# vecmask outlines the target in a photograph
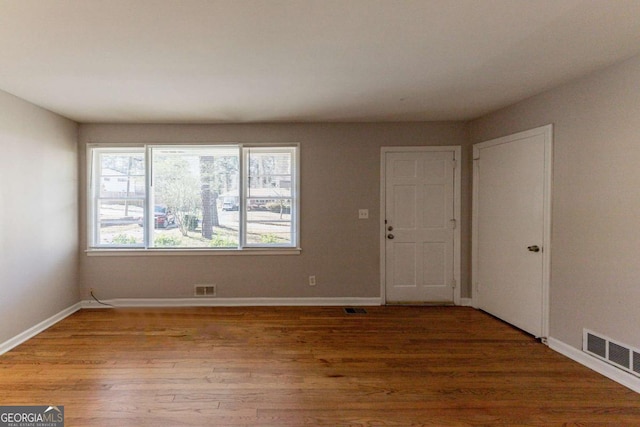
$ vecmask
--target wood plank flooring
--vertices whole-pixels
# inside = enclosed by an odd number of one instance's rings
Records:
[[[463,307],[368,307],[365,315],[346,315],[340,307],[125,309],[81,310],[0,358],[0,404],[65,405],[66,426],[513,426],[640,426],[640,394],[633,392],[552,351],[529,336],[481,312]]]

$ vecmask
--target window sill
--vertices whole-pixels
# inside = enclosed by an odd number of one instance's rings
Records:
[[[87,256],[106,256],[119,257],[142,256],[247,256],[298,255],[302,252],[301,248],[265,248],[235,249],[162,249],[97,249],[89,249],[85,251]]]

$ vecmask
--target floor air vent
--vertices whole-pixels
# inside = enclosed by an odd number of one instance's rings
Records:
[[[584,328],[583,337],[583,351],[621,369],[640,377],[640,350],[631,347],[627,345],[616,342],[606,337]]]
[[[367,314],[367,312],[364,308],[360,308],[348,307],[343,309],[346,314]]]

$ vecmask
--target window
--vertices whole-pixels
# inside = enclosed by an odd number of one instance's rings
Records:
[[[94,246],[144,246],[144,229],[138,226],[144,224],[146,201],[145,174],[145,151],[135,148],[114,150],[110,149],[96,150],[93,154],[93,166],[92,199],[93,225],[92,240]]]
[[[295,200],[293,196],[294,185],[292,186],[294,176],[292,168],[295,164],[293,151],[289,148],[261,148],[248,148],[244,149],[245,159],[244,163],[247,167],[246,180],[243,202],[246,213],[246,231],[244,244],[248,246],[277,245],[290,245],[294,240],[294,217],[292,207]]]
[[[149,145],[140,147],[116,147],[92,146],[89,153],[90,186],[89,227],[89,247],[93,249],[210,249],[295,248],[298,244],[298,147],[294,145],[258,146],[224,145]]]

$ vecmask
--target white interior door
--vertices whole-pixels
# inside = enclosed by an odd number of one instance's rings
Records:
[[[477,307],[482,309],[538,337],[548,336],[546,323],[547,315],[549,233],[549,206],[551,155],[551,125],[529,131],[474,145],[474,196],[473,225],[474,279]]]
[[[456,273],[455,238],[456,234],[455,189],[456,151],[455,146],[439,151],[420,149],[383,152],[384,196],[384,223],[383,247],[385,298],[386,303],[453,303]]]

